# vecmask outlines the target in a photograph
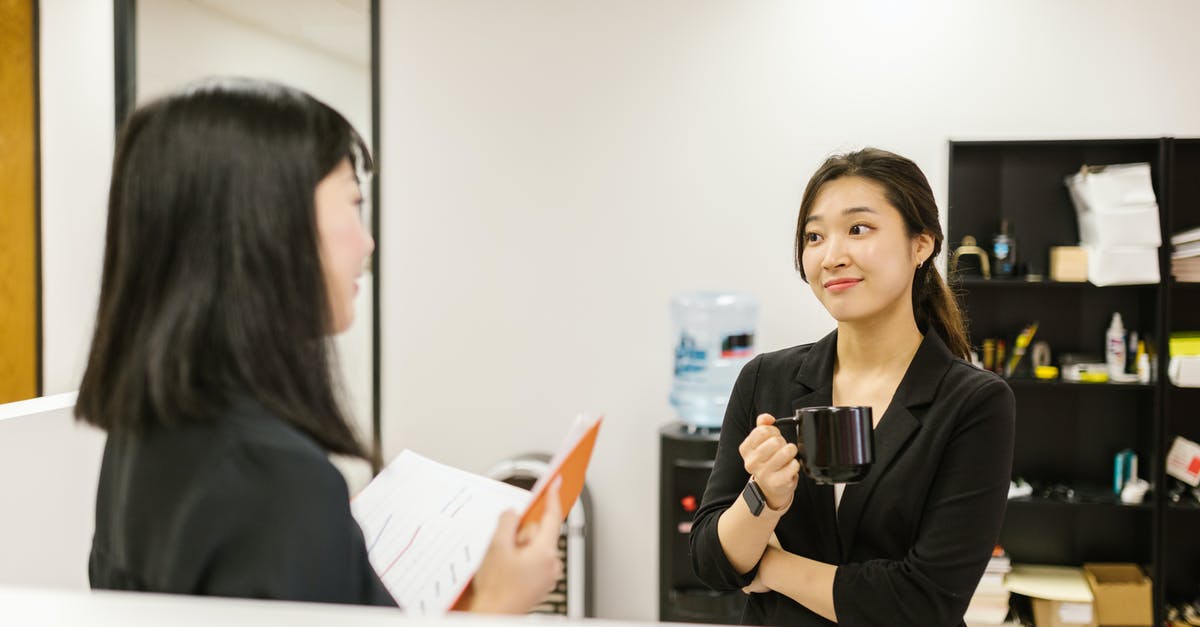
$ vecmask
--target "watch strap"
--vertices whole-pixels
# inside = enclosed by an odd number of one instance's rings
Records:
[[[752,477],[747,483],[743,490],[742,495],[752,515],[758,517],[766,506],[766,501],[765,496]]]

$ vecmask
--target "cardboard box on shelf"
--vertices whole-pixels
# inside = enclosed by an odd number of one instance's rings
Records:
[[[1080,246],[1055,246],[1050,248],[1050,279],[1058,282],[1088,282],[1087,250]]]
[[[1093,594],[1098,625],[1145,626],[1153,625],[1151,581],[1138,565],[1126,563],[1085,563],[1083,567],[1085,577]]]

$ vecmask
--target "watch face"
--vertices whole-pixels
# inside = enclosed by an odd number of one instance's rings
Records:
[[[765,498],[760,489],[754,481],[750,479],[744,489],[742,495],[752,515],[759,516],[765,504]]]

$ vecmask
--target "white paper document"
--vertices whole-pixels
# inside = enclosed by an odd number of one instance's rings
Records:
[[[438,616],[447,612],[461,594],[480,565],[492,538],[500,514],[506,510],[524,511],[533,497],[533,493],[505,483],[437,463],[406,449],[351,502],[351,510],[363,531],[371,564],[395,599],[408,614]]]
[[[480,566],[494,534],[501,513],[513,509],[521,518],[520,526],[541,521],[549,496],[548,485],[557,484],[558,505],[565,517],[583,491],[587,468],[603,417],[578,416],[565,439],[531,490],[527,491],[515,486],[438,463],[406,449],[394,460],[351,502],[351,510],[363,532],[370,563],[394,599],[410,614],[440,616],[453,607]]]

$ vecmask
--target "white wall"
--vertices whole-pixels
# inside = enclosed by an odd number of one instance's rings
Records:
[[[94,504],[104,440],[104,433],[73,418],[74,392],[0,406],[0,490],[5,506],[0,519],[0,585],[83,588],[88,587],[87,568],[94,525]]]
[[[82,0],[40,0],[41,204],[44,394],[54,394],[76,389],[83,371],[94,324],[103,251],[107,195],[114,134],[113,39],[113,9],[111,3]]]
[[[383,2],[383,328],[385,440],[389,456],[408,446],[445,462],[481,472],[500,459],[532,449],[553,450],[575,411],[608,414],[589,474],[596,514],[598,611],[605,617],[651,619],[657,616],[657,428],[671,420],[668,297],[679,290],[703,287],[748,290],[763,301],[758,349],[769,350],[817,339],[833,326],[790,266],[796,209],[806,179],[828,153],[871,144],[906,154],[923,166],[942,203],[946,200],[947,139],[1200,135],[1199,39],[1200,4],[1183,0],[1152,3],[1018,0],[1004,3],[724,1],[443,0]]]

